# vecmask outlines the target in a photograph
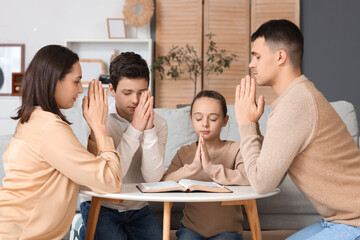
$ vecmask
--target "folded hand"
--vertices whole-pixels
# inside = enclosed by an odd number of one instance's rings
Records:
[[[258,122],[258,121],[263,113],[264,109],[264,97],[260,96],[258,99],[258,103],[256,103],[256,87],[254,79],[250,79],[249,74],[245,78],[241,79],[241,84],[237,85],[236,89],[235,98],[235,108],[236,118],[239,125],[244,123],[251,122]]]

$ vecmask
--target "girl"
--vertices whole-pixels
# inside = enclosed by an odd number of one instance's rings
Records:
[[[66,118],[59,110],[71,108],[76,100],[78,93],[82,93],[81,77],[82,73],[77,54],[64,47],[55,45],[50,45],[44,47],[37,52],[26,71],[22,95],[22,104],[15,119],[19,121],[12,139],[3,156],[6,175],[3,181],[3,185],[0,189],[0,239],[61,239],[67,231],[74,215],[80,185],[84,185],[99,193],[114,192],[121,192],[121,171],[120,160],[114,148],[112,140],[108,135],[105,125],[108,111],[106,90],[102,89],[101,82],[92,81],[89,86],[89,95],[83,99],[83,115],[93,131],[98,148],[98,155],[94,156],[83,147],[74,134]]]
[[[199,141],[186,146],[181,147],[173,159],[171,164],[164,175],[163,180],[169,180],[178,181],[184,178],[205,181],[213,181],[225,185],[249,185],[245,172],[243,163],[240,152],[239,143],[228,141],[224,141],[220,139],[220,132],[222,127],[226,126],[228,119],[226,102],[223,96],[217,92],[213,91],[202,91],[197,94],[192,103],[190,113],[193,126],[196,133],[199,137]],[[184,211],[184,216],[180,224],[180,228],[176,234],[179,240],[214,239],[241,240],[243,215],[242,216],[241,206],[222,206],[218,203],[186,203]]]

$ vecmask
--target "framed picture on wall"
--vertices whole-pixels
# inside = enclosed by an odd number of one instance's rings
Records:
[[[119,18],[107,18],[108,35],[110,39],[122,39],[126,38],[125,19]]]
[[[23,44],[0,44],[0,94],[12,94],[12,73],[24,72],[24,65],[25,45]]]

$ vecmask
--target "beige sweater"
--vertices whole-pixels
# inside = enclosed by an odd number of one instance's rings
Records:
[[[325,98],[305,76],[301,76],[293,81],[289,86],[272,104],[273,110],[269,117],[265,136],[263,140],[256,130],[256,123],[248,123],[238,126],[241,138],[241,152],[244,159],[245,169],[250,182],[255,191],[259,193],[269,192],[279,184],[284,175],[288,173],[293,181],[314,206],[320,214],[324,216],[324,220],[360,227],[360,151],[340,117]]]
[[[18,124],[12,139],[3,156],[6,175],[3,181],[3,185],[0,189],[0,239],[4,240],[27,239],[61,239],[68,230],[74,216],[79,189],[79,185],[84,185],[99,193],[114,192],[121,192],[121,171],[120,160],[116,152],[111,138],[105,137],[99,141],[99,155],[95,156],[87,151],[78,140],[69,125],[63,121],[56,115],[37,108],[33,112],[29,121],[23,124]]]
[[[184,146],[180,148],[171,163],[162,180],[169,180],[178,181],[185,178],[189,179],[205,181],[213,181],[225,185],[249,185],[245,172],[243,163],[239,148],[239,143],[227,141],[223,147],[215,153],[210,154],[211,164],[205,169],[199,169],[193,162],[195,155],[197,146],[195,142],[190,145]],[[237,232],[242,234],[242,224],[243,218],[241,206],[221,206],[219,202],[212,203],[185,203],[183,222],[184,226],[200,234],[205,237],[210,237],[225,232]]]

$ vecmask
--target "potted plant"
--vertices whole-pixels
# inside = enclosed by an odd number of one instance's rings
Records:
[[[194,97],[196,94],[196,83],[203,72],[205,75],[214,74],[222,74],[225,68],[229,68],[231,63],[238,60],[237,55],[224,49],[218,49],[218,48],[212,38],[215,34],[210,33],[205,35],[208,39],[209,44],[205,53],[205,59],[197,53],[194,47],[188,44],[184,47],[174,46],[164,55],[160,55],[153,60],[152,71],[154,73],[158,71],[162,80],[165,76],[175,80],[181,77],[184,73],[188,73],[190,78],[194,84]]]

